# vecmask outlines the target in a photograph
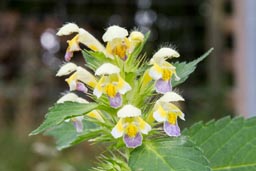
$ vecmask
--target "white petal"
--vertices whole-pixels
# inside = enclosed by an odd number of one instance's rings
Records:
[[[125,82],[123,87],[117,91],[121,94],[124,94],[132,89],[130,85],[129,84]]]
[[[180,116],[179,114],[179,118],[185,121],[185,116],[183,112]]]
[[[79,28],[76,24],[72,23],[68,23],[64,25],[59,29],[59,31],[57,33],[58,36],[69,35],[75,32],[79,32]]]
[[[76,102],[81,103],[87,103],[85,104],[90,103],[88,101],[82,98],[78,97],[76,100]]]
[[[93,95],[94,95],[98,98],[102,95],[102,91],[98,90],[96,86],[95,89],[93,91]]]
[[[69,85],[70,91],[72,91],[76,90],[77,86],[76,80],[72,80]]]
[[[180,56],[178,52],[173,49],[164,47],[165,48],[162,48],[156,52],[153,56],[153,59],[163,59],[167,57],[178,57]]]
[[[68,93],[66,94],[57,101],[57,103],[64,103],[65,101],[69,101],[81,103],[87,103],[89,102],[84,99],[77,96],[76,94],[72,93]]]
[[[151,67],[149,70],[149,73],[150,77],[154,79],[154,80],[158,80],[158,79],[162,78],[162,73],[157,72],[154,68],[155,67]]]
[[[140,116],[141,114],[141,110],[132,105],[128,104],[130,105],[126,105],[121,108],[117,113],[117,116],[121,118],[132,117]]]
[[[144,128],[139,130],[141,131],[139,132],[142,132],[144,134],[149,134],[147,133],[151,130],[151,126],[141,118],[139,118],[140,125],[140,129],[142,125]]]
[[[58,103],[64,103],[66,101],[70,101],[74,102],[78,97],[76,94],[72,93],[68,93],[66,94],[60,98],[57,102]]]
[[[114,138],[118,138],[122,136],[123,136],[124,130],[122,124],[122,120],[119,120],[115,127],[112,129],[111,134],[112,134]]]
[[[133,31],[130,33],[129,40],[131,41],[142,42],[144,40],[144,36],[141,32],[137,31]]]
[[[85,83],[85,84],[89,84],[89,86],[91,82],[92,83],[96,84],[96,82],[97,82],[95,77],[90,72],[83,68],[79,66],[78,68],[77,66],[77,73],[76,71],[77,75],[77,79]]]
[[[120,27],[116,25],[115,25],[108,27],[102,38],[104,42],[112,41],[113,39],[118,38],[126,38],[124,37],[128,36],[128,31],[124,28]]]
[[[184,98],[177,94],[178,93],[172,92],[168,92],[166,93],[158,100],[156,101],[163,102],[169,102],[180,101],[184,101]]]
[[[97,49],[96,51],[104,52],[105,50],[105,48],[95,37],[85,30],[81,28],[79,30],[79,42],[83,43],[85,45],[89,48],[92,48],[92,50],[95,50],[91,47],[93,47]]]
[[[162,122],[166,121],[166,118],[162,116],[161,115],[158,111],[155,111],[153,114],[154,119],[158,122]]]
[[[102,65],[96,70],[95,75],[98,75],[111,74],[119,73],[120,71],[120,69],[116,66],[110,63],[105,63]]]
[[[74,118],[78,120],[81,121],[84,119],[84,116],[77,116]]]
[[[67,63],[61,66],[61,67],[58,71],[56,75],[57,76],[61,76],[68,75],[73,72],[76,71],[77,67],[77,65],[73,63],[69,62],[70,63]]]

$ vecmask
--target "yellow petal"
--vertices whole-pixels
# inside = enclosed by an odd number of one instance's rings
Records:
[[[96,119],[101,122],[105,122],[104,121],[101,115],[97,110],[93,110],[93,111],[88,113],[87,116],[91,117],[92,118]]]
[[[152,78],[155,80],[157,80],[161,78],[162,78],[162,74],[163,70],[157,63],[153,63],[155,64],[149,69],[149,74],[151,77]]]
[[[79,43],[78,38],[79,38],[77,34],[75,37],[70,40],[66,41],[68,42],[68,46],[67,51],[69,52],[80,51],[81,50],[79,46]]]
[[[140,117],[138,117],[138,119],[140,131],[141,132],[144,134],[149,134],[147,133],[151,130],[151,126],[147,123]]]
[[[95,37],[85,30],[81,28],[79,30],[79,40],[78,38],[79,42],[80,42],[86,46],[94,51],[98,51],[103,52],[105,51],[105,48]]]
[[[106,76],[102,76],[98,83],[96,85],[94,89],[93,94],[98,98],[101,96],[104,90],[105,85],[104,85],[106,81]]]
[[[81,67],[77,67],[77,72],[76,70],[77,75],[77,79],[94,88],[96,86],[97,82],[95,77],[90,72],[85,69]]]
[[[118,138],[122,136],[123,136],[124,130],[123,123],[121,122],[123,122],[121,118],[113,129],[112,129],[111,133],[114,138]]]
[[[117,89],[120,94],[124,94],[132,89],[130,85],[126,82],[125,83],[125,79],[124,81],[120,76],[118,76],[118,80]]]

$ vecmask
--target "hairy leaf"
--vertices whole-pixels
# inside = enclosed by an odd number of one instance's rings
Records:
[[[61,123],[66,119],[72,117],[82,115],[87,113],[93,110],[98,107],[98,104],[92,103],[85,104],[72,102],[64,102],[66,103],[56,104],[51,108],[50,108],[48,112],[45,116],[45,119],[43,123],[36,129],[29,134],[31,135],[35,135],[40,133]]]
[[[200,123],[193,126],[189,129],[183,132],[190,136],[193,141],[201,148],[206,156],[210,162],[211,167],[213,171],[249,171],[256,170],[256,118],[247,119],[239,118],[232,119],[228,117],[226,117],[217,121],[212,121],[206,124]]]
[[[185,137],[181,137],[177,138],[170,138],[167,140],[160,141],[146,142],[140,147],[135,149],[131,154],[129,162],[129,165],[133,171],[210,171],[209,164],[205,157],[203,155],[201,151],[190,141]]]
[[[193,73],[196,68],[197,64],[206,58],[213,50],[213,48],[210,49],[200,57],[197,59],[188,63],[184,62],[178,63],[179,62],[174,63],[174,65],[176,68],[177,75],[181,78],[180,79],[179,81],[174,81],[176,80],[172,79],[172,86],[174,87],[184,82],[188,77],[191,73]]]

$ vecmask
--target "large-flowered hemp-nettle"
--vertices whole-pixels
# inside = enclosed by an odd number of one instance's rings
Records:
[[[181,96],[172,91],[172,80],[178,80],[180,79],[176,72],[176,67],[166,60],[170,58],[178,58],[180,55],[176,50],[169,47],[163,47],[158,50],[147,63],[142,63],[138,56],[132,55],[146,42],[146,36],[141,32],[136,30],[129,33],[126,29],[115,25],[108,27],[102,37],[103,42],[107,42],[105,46],[91,34],[85,30],[72,23],[68,23],[58,30],[57,35],[61,36],[76,33],[73,39],[67,41],[68,45],[64,59],[68,62],[61,66],[56,76],[62,76],[71,75],[66,80],[69,86],[69,91],[81,91],[91,97],[95,102],[104,106],[105,120],[99,118],[100,114],[97,115],[99,120],[103,122],[110,122],[113,126],[111,133],[114,139],[123,137],[123,141],[128,148],[134,148],[141,145],[143,140],[143,136],[147,136],[151,129],[156,123],[149,120],[147,124],[147,118],[154,118],[156,122],[162,122],[165,133],[169,136],[180,136],[180,129],[178,125],[177,118],[184,119],[184,115],[176,105],[171,103],[184,100]],[[80,44],[82,44],[90,49],[84,51],[97,61],[97,65],[93,72],[89,72],[87,69],[70,62],[69,62],[73,56],[74,51],[81,51]],[[81,132],[82,128],[81,116],[77,116],[72,118],[68,119],[74,123],[75,128]],[[146,103],[155,96],[154,92],[164,95],[156,101],[153,108],[149,110],[150,106],[146,107]],[[64,101],[74,101],[79,103],[78,98],[75,101],[73,97]],[[87,67],[92,69],[90,63],[86,64]],[[142,68],[145,72],[138,73]],[[109,114],[113,120],[109,120]],[[103,56],[98,61],[99,56]],[[118,109],[113,111],[111,108]]]
[[[116,25],[108,27],[102,37],[102,41],[98,40],[89,32],[73,23],[67,23],[57,31],[57,36],[75,35],[72,39],[67,41],[67,49],[64,57],[65,63],[61,66],[56,75],[58,77],[64,77],[68,87],[68,92],[63,95],[49,111],[43,124],[31,133],[33,135],[45,131],[50,135],[54,136],[60,141],[59,148],[65,148],[86,140],[95,143],[102,142],[106,142],[110,144],[109,149],[116,150],[133,149],[159,138],[168,137],[173,140],[182,134],[178,124],[178,119],[185,120],[185,115],[179,107],[178,102],[184,101],[183,97],[175,92],[174,87],[184,81],[192,71],[184,71],[179,63],[171,63],[172,59],[180,57],[180,54],[174,49],[168,46],[161,48],[147,58],[141,52],[147,40],[149,33],[144,34],[138,30],[134,30],[130,32],[124,28]],[[79,65],[71,62],[72,58],[81,51],[85,60],[85,65]],[[194,63],[189,67],[194,67],[199,61]],[[80,97],[76,95],[79,91]]]

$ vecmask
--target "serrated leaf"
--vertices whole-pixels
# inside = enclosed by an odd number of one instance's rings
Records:
[[[228,117],[226,117],[217,121],[212,121],[206,124],[201,123],[194,126],[184,132],[184,134],[189,135],[194,142],[201,148],[206,156],[210,162],[211,167],[213,171],[251,171],[256,170],[256,118],[247,119],[239,118],[232,119]]]
[[[89,134],[91,130],[96,128],[96,124],[93,123],[85,119],[83,121],[83,126],[84,126],[83,130],[85,130],[81,133],[77,133],[72,123],[73,122],[64,122],[61,124],[57,126],[52,129],[46,131],[45,134],[45,135],[49,135],[54,137],[56,141],[57,149],[60,150],[67,148],[75,144],[72,143],[82,135]]]
[[[177,138],[170,138],[169,140],[149,142],[145,142],[143,146],[135,149],[131,154],[129,161],[129,165],[133,171],[210,171],[209,164],[205,157],[203,155],[201,151],[190,141],[185,137],[181,137]]]
[[[70,117],[72,117],[82,115],[91,111],[98,107],[98,104],[94,103],[87,103],[89,104],[70,102],[64,102],[66,103],[56,104],[50,108],[47,114],[45,115],[45,119],[43,123],[36,129],[29,134],[31,135],[35,135],[40,133],[61,123],[66,119]]]
[[[172,82],[172,86],[174,87],[184,82],[188,77],[191,73],[193,73],[196,68],[197,64],[206,58],[213,50],[213,48],[210,49],[200,57],[199,58],[188,63],[184,62],[178,63],[178,62],[173,64],[176,68],[177,75],[181,78],[180,79],[179,81],[175,81],[173,78]]]

